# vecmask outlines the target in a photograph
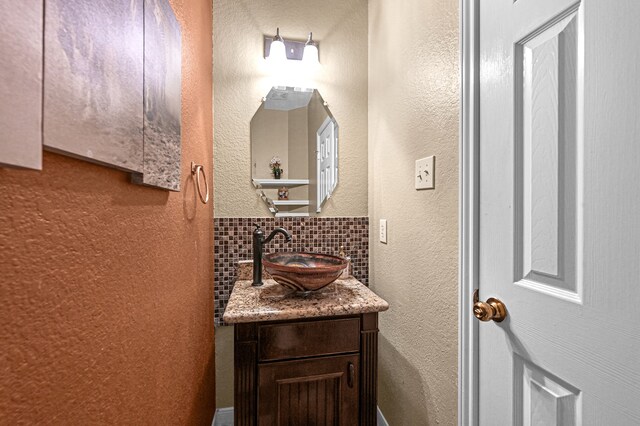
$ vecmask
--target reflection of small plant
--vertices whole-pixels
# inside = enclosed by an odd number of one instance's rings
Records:
[[[278,156],[274,156],[271,160],[269,164],[272,172],[275,176],[280,175],[283,171],[281,167],[281,160]]]

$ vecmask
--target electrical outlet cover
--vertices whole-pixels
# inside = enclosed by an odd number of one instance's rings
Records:
[[[434,189],[434,176],[435,156],[431,156],[417,160],[416,159],[415,166],[415,171],[414,175],[415,183],[415,190],[428,189]]]

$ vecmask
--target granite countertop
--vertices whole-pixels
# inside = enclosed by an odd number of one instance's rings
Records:
[[[270,279],[265,280],[263,286],[253,287],[250,280],[238,280],[235,284],[222,319],[227,323],[242,323],[266,321],[287,320],[320,317],[342,316],[385,311],[389,308],[389,304],[355,278],[351,277],[344,279],[340,279],[320,290],[308,296],[301,296]]]

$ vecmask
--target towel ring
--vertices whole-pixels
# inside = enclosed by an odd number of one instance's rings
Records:
[[[203,166],[191,162],[191,172],[194,177],[194,179],[199,197],[203,204],[207,204],[209,199],[209,192],[207,180],[204,170]],[[201,173],[204,179],[205,191],[204,197],[201,190],[200,181],[200,175]]]

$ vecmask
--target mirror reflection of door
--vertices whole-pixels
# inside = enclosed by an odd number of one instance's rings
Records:
[[[286,87],[273,87],[266,96],[251,121],[251,145],[252,183],[257,189],[257,194],[276,217],[304,217],[319,214],[322,206],[335,190],[338,180],[338,124],[317,90]],[[286,200],[281,194],[288,194]]]
[[[317,180],[318,184],[317,197],[317,212],[320,212],[322,206],[331,195],[337,183],[337,126],[333,118],[327,117],[317,132]]]

